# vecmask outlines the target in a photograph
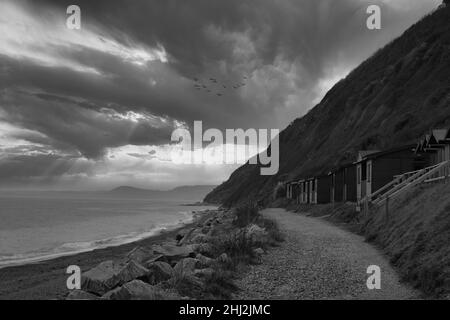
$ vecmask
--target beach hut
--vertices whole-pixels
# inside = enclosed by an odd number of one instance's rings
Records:
[[[417,153],[421,154],[426,160],[428,166],[432,166],[450,160],[450,129],[434,129],[423,139],[421,147]],[[449,170],[446,166],[436,175],[440,177],[449,175]]]
[[[291,182],[292,194],[291,199],[296,201],[297,203],[298,199],[298,195],[299,194],[298,190],[299,192],[298,183],[297,181],[293,181]]]
[[[311,204],[315,204],[317,203],[316,186],[316,179],[314,178],[310,178],[306,180],[306,182],[308,186],[308,198],[307,203]]]
[[[344,189],[344,168],[342,167],[334,171],[330,172],[329,177],[330,175],[330,202],[332,203],[337,202],[341,202],[343,201]]]
[[[285,183],[286,195],[286,199],[290,199],[290,183],[288,182]]]
[[[323,175],[315,178],[315,203],[318,204],[326,204],[331,202],[330,197],[331,179],[329,175]]]
[[[343,191],[343,201],[346,202],[356,202],[357,198],[357,188],[356,169],[356,165],[352,163],[345,166],[344,165],[343,176],[343,184],[344,182]]]
[[[302,204],[306,203],[306,191],[305,180],[300,180],[298,181],[299,189],[299,203]]]
[[[409,145],[391,149],[384,151],[368,151],[360,152],[356,163],[357,173],[357,201],[359,202],[362,198],[375,192],[393,180],[395,175],[399,175],[411,171],[417,170],[416,163],[415,145]]]

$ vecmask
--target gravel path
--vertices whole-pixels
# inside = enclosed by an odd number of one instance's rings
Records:
[[[277,221],[280,227],[286,233],[286,240],[278,247],[272,249],[264,256],[262,264],[251,266],[249,271],[237,283],[241,291],[234,297],[238,299],[412,299],[419,298],[419,293],[400,283],[397,275],[384,256],[369,244],[364,241],[362,237],[344,230],[318,218],[312,218],[286,211],[282,209],[266,209],[263,214]],[[381,269],[381,290],[369,290],[365,284],[369,275],[365,272],[370,265],[378,265]]]

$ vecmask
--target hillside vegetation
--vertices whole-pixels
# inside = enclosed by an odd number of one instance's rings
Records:
[[[450,5],[432,13],[411,27],[401,36],[369,58],[331,89],[320,103],[305,116],[294,121],[280,134],[280,169],[278,174],[273,176],[261,176],[259,166],[246,164],[234,172],[228,180],[208,194],[204,201],[232,206],[250,199],[257,200],[261,204],[267,204],[271,201],[274,187],[280,181],[324,173],[346,162],[355,160],[356,151],[364,149],[383,149],[416,142],[418,137],[432,127],[450,124]]]
[[[422,185],[407,193],[391,204],[388,217],[384,208],[374,210],[362,229],[368,240],[378,245],[391,259],[392,264],[398,268],[404,280],[419,288],[427,295],[450,298],[450,183],[441,183],[434,185]]]

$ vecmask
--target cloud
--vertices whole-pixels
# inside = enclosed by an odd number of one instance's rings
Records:
[[[72,2],[63,0],[27,1],[2,0],[0,44],[0,122],[9,126],[0,138],[5,150],[16,156],[20,149],[29,157],[50,153],[62,157],[78,157],[79,161],[97,162],[92,172],[97,173],[106,167],[105,159],[128,159],[153,163],[145,170],[156,170],[155,163],[164,161],[167,174],[182,174],[176,170],[169,170],[167,160],[154,153],[129,151],[127,158],[109,152],[128,146],[166,147],[174,128],[192,126],[194,120],[203,120],[203,128],[283,128],[294,119],[304,114],[318,102],[332,85],[375,51],[398,35],[421,16],[439,4],[439,0],[377,1],[355,0],[249,0],[220,0],[174,1],[140,0],[125,3],[117,0],[78,1],[82,16],[82,30],[68,30],[65,25],[66,9]],[[369,31],[366,27],[366,6],[378,3],[382,8],[382,31]],[[211,177],[201,176],[206,181]]]

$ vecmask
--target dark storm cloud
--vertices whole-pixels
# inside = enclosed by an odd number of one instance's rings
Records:
[[[31,131],[10,135],[15,138],[20,138],[28,141],[45,145],[57,149],[67,151],[78,151],[87,158],[98,158],[102,156],[106,147],[117,147],[128,144],[141,145],[156,145],[168,143],[175,125],[171,119],[147,118],[131,119],[122,115],[111,109],[97,107],[97,111],[90,103],[87,109],[85,103],[76,101],[65,97],[43,94],[35,94],[22,91],[18,92],[6,92],[0,93],[5,114],[0,119],[17,127],[24,127]]]
[[[148,0],[122,1],[117,0],[75,1],[82,9],[82,30],[69,33],[64,24],[66,8],[74,1],[4,1],[20,11],[9,11],[0,23],[3,29],[0,40],[7,39],[0,47],[0,121],[25,130],[11,133],[5,139],[21,139],[37,146],[23,151],[26,157],[0,163],[0,178],[23,165],[29,174],[47,173],[44,169],[60,163],[71,163],[67,156],[100,159],[109,148],[131,145],[163,145],[169,142],[172,130],[179,125],[192,125],[194,120],[202,120],[205,128],[281,128],[310,109],[333,83],[436,5],[439,0],[376,0],[372,1],[356,0]],[[369,31],[366,27],[366,9],[369,4],[380,4],[382,8],[382,31]],[[168,59],[149,59],[147,55],[162,48]],[[130,153],[131,157],[142,159],[154,158],[153,154]],[[52,156],[44,155],[45,151],[63,153],[63,159],[54,160]],[[194,78],[212,91],[196,90]],[[31,159],[37,154],[39,158],[34,172]],[[18,30],[22,23],[31,23],[23,31]],[[232,86],[243,82],[247,85],[236,89]],[[11,40],[7,38],[8,33],[14,34]],[[216,85],[210,78],[218,79]],[[64,170],[55,170],[60,175]]]

